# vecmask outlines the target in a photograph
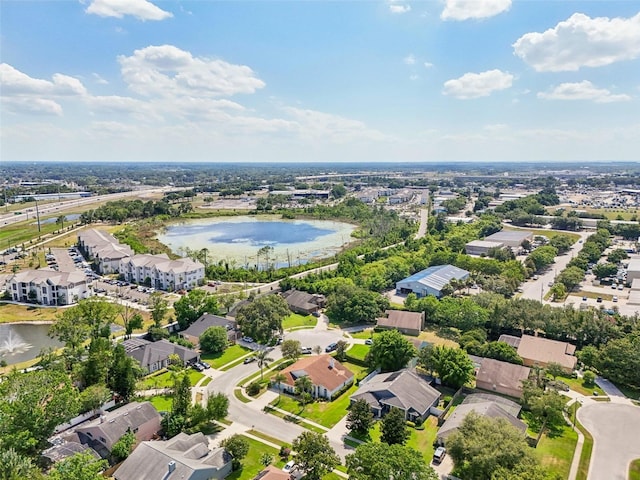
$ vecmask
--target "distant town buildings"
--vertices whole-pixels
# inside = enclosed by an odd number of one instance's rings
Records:
[[[82,271],[63,272],[47,269],[25,270],[12,275],[7,281],[7,287],[13,301],[35,303],[46,305],[69,305],[90,296],[86,276]]]

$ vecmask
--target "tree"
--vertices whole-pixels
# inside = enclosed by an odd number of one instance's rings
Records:
[[[431,358],[434,369],[440,378],[443,384],[458,388],[462,386],[473,379],[474,373],[474,367],[472,362],[464,350],[456,348],[452,348],[441,345],[434,346]]]
[[[150,295],[149,300],[149,306],[151,313],[152,320],[154,321],[154,325],[156,328],[160,328],[168,310],[168,303],[167,301],[160,292],[155,292]]]
[[[336,358],[340,361],[344,361],[346,357],[346,349],[347,349],[349,345],[346,341],[341,339],[337,342],[336,351]]]
[[[216,354],[224,352],[228,344],[228,339],[226,327],[217,326],[213,326],[206,329],[201,335],[199,339],[201,349],[206,352]]]
[[[127,356],[123,344],[118,344],[113,350],[107,383],[110,388],[125,401],[128,401],[135,393],[137,378],[142,375],[141,369],[135,360],[131,357]]]
[[[319,480],[334,469],[340,463],[340,459],[336,454],[325,435],[309,431],[304,432],[293,441],[292,447],[297,453],[296,458],[296,462],[305,473],[305,478],[309,480]]]
[[[346,423],[347,427],[351,432],[355,432],[365,436],[373,424],[373,416],[370,405],[363,399],[359,399],[351,404]]]
[[[79,397],[80,405],[80,411],[81,413],[98,410],[111,396],[111,391],[104,385],[99,384],[95,385],[92,385],[82,391]]]
[[[541,395],[535,396],[529,400],[530,407],[533,418],[540,426],[538,441],[546,429],[554,430],[560,428],[565,424],[564,415],[563,415],[566,399],[555,390],[546,390]]]
[[[564,285],[567,291],[572,291],[576,286],[580,284],[584,278],[585,271],[576,266],[568,266],[557,276],[556,280],[556,284],[560,283]]]
[[[219,313],[218,301],[216,297],[207,293],[206,291],[199,289],[193,289],[174,303],[175,316],[181,330],[188,328],[192,323],[205,313],[215,314]]]
[[[384,312],[389,306],[389,300],[379,294],[360,287],[350,286],[346,286],[328,296],[327,302],[326,315],[333,321],[337,323],[342,323],[347,322],[351,323],[372,322]]]
[[[595,384],[596,375],[593,371],[587,370],[582,374],[583,382],[584,386],[589,387],[593,387]]]
[[[139,312],[133,313],[133,309],[127,305],[124,305],[121,311],[121,316],[125,329],[125,339],[130,338],[134,330],[138,329],[142,329],[144,320],[142,316]]]
[[[562,376],[564,373],[564,368],[559,363],[555,362],[549,362],[545,368],[546,373],[550,374],[553,378],[555,380],[558,376]]]
[[[382,443],[373,442],[360,444],[354,453],[346,456],[346,462],[347,472],[351,480],[438,480],[438,476],[434,470],[426,464],[421,453],[413,449],[399,444],[389,445]]]
[[[302,354],[300,341],[296,340],[284,340],[281,345],[282,356],[287,359],[294,361],[298,360]]]
[[[111,452],[112,455],[117,462],[125,460],[129,455],[132,451],[134,446],[136,443],[136,437],[134,433],[129,429],[126,433],[121,436],[113,445]]]
[[[527,258],[532,261],[535,267],[535,271],[539,271],[553,263],[558,252],[556,248],[551,246],[543,246],[538,248],[529,254]]]
[[[64,230],[64,223],[67,219],[65,215],[60,215],[56,220],[56,224],[60,225],[62,230],[63,228]]]
[[[513,347],[507,344],[506,342],[497,341],[495,342],[490,342],[482,346],[479,353],[483,357],[490,358],[515,364],[522,365],[524,360],[517,354],[517,350]]]
[[[249,450],[249,444],[240,434],[235,434],[223,440],[220,444],[220,446],[225,448],[227,452],[231,454],[233,458],[232,462],[232,466],[233,470],[237,470],[241,467],[241,463],[242,459],[246,456]]]
[[[419,350],[417,364],[431,374],[433,374],[436,366],[435,361],[433,354],[433,344],[428,344]]]
[[[640,388],[640,335],[636,334],[617,339],[611,340],[600,348],[600,354],[597,359],[595,367],[600,371],[602,375],[614,382],[633,387],[637,389]]]
[[[406,442],[410,435],[406,425],[405,414],[403,411],[397,408],[392,408],[383,418],[381,422],[381,441],[390,445],[397,444],[403,445]]]
[[[102,473],[108,466],[107,460],[99,460],[85,450],[57,463],[53,467],[48,477],[48,480],[104,480]]]
[[[186,418],[189,406],[191,405],[191,381],[188,374],[183,374],[175,377],[174,382],[173,393],[172,414],[181,416]]]
[[[346,195],[347,191],[344,185],[340,183],[332,186],[331,193],[332,196],[336,199],[344,197]]]
[[[282,320],[289,315],[290,311],[287,303],[283,298],[278,295],[266,295],[258,298],[248,304],[244,305],[238,309],[236,316],[237,323],[243,334],[250,336],[261,343],[267,343],[272,340],[275,334],[282,332]]]
[[[395,371],[405,367],[409,360],[416,356],[417,352],[413,344],[403,337],[401,333],[396,330],[389,330],[382,332],[374,338],[368,357],[370,365],[374,367],[379,368],[384,372],[391,371]]]
[[[553,301],[562,301],[565,297],[567,294],[567,290],[564,284],[560,283],[554,283],[550,289],[553,299]]]
[[[521,432],[503,419],[495,419],[482,416],[472,411],[465,417],[457,431],[447,438],[447,449],[454,463],[454,475],[467,480],[482,480],[493,479],[494,472],[507,470],[528,471],[532,473],[540,472],[541,468],[534,458],[530,448]],[[500,479],[510,478],[501,476]]]
[[[4,450],[0,450],[0,480],[33,480],[40,477],[38,468],[33,463],[30,457],[21,454],[17,452],[12,448]]]
[[[22,454],[34,454],[46,445],[46,439],[53,434],[55,427],[75,416],[79,410],[77,390],[72,386],[70,378],[63,372],[56,370],[43,370],[26,373],[21,373],[15,370],[5,377],[0,384],[0,451],[11,448]]]
[[[229,400],[227,396],[221,392],[219,392],[214,395],[209,395],[207,401],[207,405],[206,409],[209,420],[219,420],[223,419],[227,416],[228,412]]]
[[[261,457],[260,459],[260,463],[265,467],[269,466],[273,461],[274,460],[274,456],[268,452],[264,452]]]
[[[594,275],[599,279],[607,277],[614,276],[617,274],[618,268],[617,264],[613,263],[598,263],[593,269]]]
[[[313,386],[311,379],[306,375],[304,375],[297,378],[294,383],[297,392],[300,398],[300,402],[304,405],[306,405],[311,397],[311,393]]]
[[[274,360],[268,356],[269,353],[267,349],[262,349],[257,351],[254,355],[256,359],[258,367],[260,368],[260,374],[261,372],[260,378],[262,381],[263,377],[263,369],[269,366],[269,362]]]

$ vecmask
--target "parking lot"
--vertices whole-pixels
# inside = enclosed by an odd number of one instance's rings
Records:
[[[127,282],[108,279],[98,279],[93,282],[93,288],[95,293],[108,295],[112,297],[130,301],[142,305],[148,305],[149,297],[156,290],[154,289],[145,287],[127,283]]]

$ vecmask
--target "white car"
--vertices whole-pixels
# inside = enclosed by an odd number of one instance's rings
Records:
[[[293,460],[292,460],[285,464],[286,465],[282,468],[285,473],[289,473],[293,471],[296,465],[295,461]]]

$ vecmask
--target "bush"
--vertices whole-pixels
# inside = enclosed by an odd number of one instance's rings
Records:
[[[595,381],[596,375],[594,372],[590,371],[585,371],[583,374],[583,382],[585,386],[590,387],[594,386],[595,385]]]
[[[286,459],[290,456],[291,452],[291,450],[289,447],[281,446],[280,450],[279,455],[281,458]]]
[[[253,396],[257,395],[260,391],[262,387],[260,382],[259,381],[255,381],[253,382],[247,386],[246,391],[248,395]]]
[[[414,422],[410,421],[406,421],[406,425],[409,427],[414,428],[416,427],[416,424]]]

